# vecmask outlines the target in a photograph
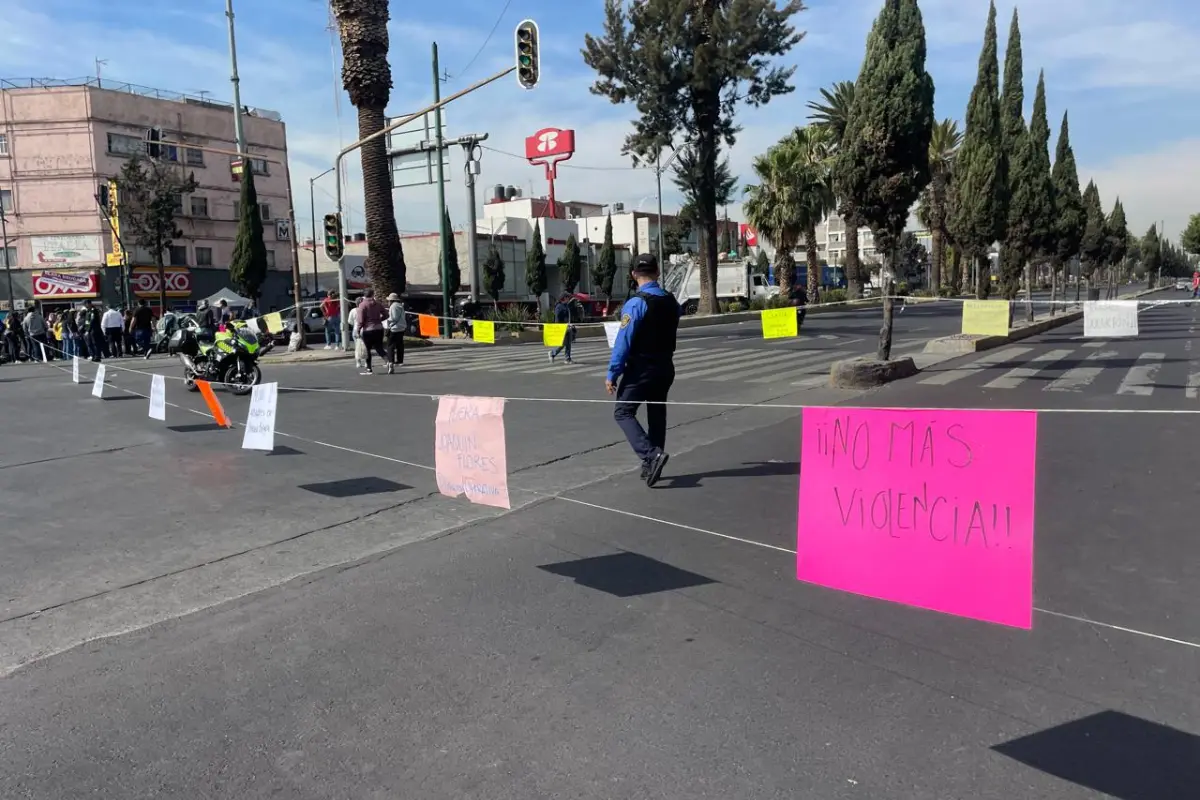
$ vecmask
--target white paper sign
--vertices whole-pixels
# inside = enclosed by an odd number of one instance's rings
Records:
[[[78,356],[73,357],[72,374],[72,381],[77,384],[81,383],[80,370],[80,360]]]
[[[155,374],[152,378],[149,403],[149,417],[156,420],[162,421],[166,421],[165,380],[164,376]]]
[[[1084,337],[1091,338],[1138,337],[1138,305],[1136,301],[1118,301],[1089,301],[1084,303]]]
[[[253,387],[249,411],[242,445],[243,449],[272,451],[274,447],[275,422],[277,399],[277,383],[258,384]]]
[[[92,390],[92,396],[98,398],[103,398],[103,392],[106,373],[106,366],[100,363],[97,368]]]
[[[611,348],[615,347],[616,340],[620,330],[620,322],[605,322],[604,327],[608,345]]]

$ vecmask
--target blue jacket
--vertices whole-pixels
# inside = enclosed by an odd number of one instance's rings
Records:
[[[626,301],[622,309],[621,326],[612,350],[607,380],[614,382],[625,372],[626,362],[634,335],[640,321],[644,318],[647,308],[645,300],[635,296]],[[649,282],[640,287],[638,291],[651,295],[665,296],[667,294],[657,282]],[[683,307],[679,306],[679,314],[683,316]]]

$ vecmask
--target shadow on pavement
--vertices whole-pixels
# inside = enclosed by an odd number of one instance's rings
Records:
[[[539,566],[538,568],[555,575],[572,579],[579,585],[618,597],[625,598],[700,586],[715,583],[711,578],[677,568],[660,561],[630,552],[621,553]]]
[[[223,430],[223,428],[215,423],[198,423],[200,424],[167,426],[167,429],[177,433],[193,433],[207,431]]]
[[[1185,797],[1194,797],[1200,784],[1200,737],[1152,721],[1109,710],[992,747],[999,753],[1041,771],[1119,800],[1180,800]]]
[[[664,475],[655,488],[699,488],[702,484],[704,478],[732,478],[782,476],[799,476],[799,461],[769,461],[767,462],[746,462],[742,467],[699,473],[680,475]]]
[[[281,446],[277,445],[272,451],[266,454],[269,456],[282,456],[305,455],[307,454],[305,452],[288,446]]]
[[[320,483],[301,485],[297,488],[332,498],[341,499],[402,491],[413,487],[377,477],[367,477]]]

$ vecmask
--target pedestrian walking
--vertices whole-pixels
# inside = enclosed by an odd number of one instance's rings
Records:
[[[47,343],[47,327],[46,320],[36,306],[26,314],[23,323],[24,330],[28,338],[27,353],[29,360],[49,361],[49,354],[46,349]]]
[[[123,318],[120,311],[110,305],[102,315],[101,324],[111,357],[116,358],[122,357],[123,343]]]
[[[4,323],[4,341],[9,362],[14,363],[19,361],[22,351],[21,344],[24,338],[24,332],[20,312],[13,310],[7,313]]]
[[[329,350],[342,347],[341,328],[341,303],[337,292],[333,291],[321,302],[321,310],[324,320],[325,349]]]
[[[154,321],[153,312],[146,299],[140,299],[134,313],[131,325],[135,345],[146,359],[151,355]]]
[[[357,306],[357,323],[365,350],[365,366],[361,374],[366,375],[373,375],[372,360],[372,353],[378,353],[386,362],[388,355],[383,349],[384,327],[384,321],[388,313],[375,297],[374,289],[367,289],[362,299]]]
[[[99,309],[89,299],[84,301],[84,315],[85,321],[84,329],[86,333],[89,356],[93,362],[101,362],[103,357],[108,355],[106,343],[101,322],[102,316]]]
[[[658,285],[659,265],[652,253],[638,256],[631,270],[631,276],[637,285],[637,293],[624,304],[620,326],[612,352],[606,383],[607,393],[617,395],[614,417],[642,464],[641,476],[651,488],[656,484],[669,457],[665,450],[667,423],[666,400],[675,376],[673,361],[679,320],[683,310],[673,295]],[[647,428],[643,429],[636,416],[639,405],[647,404]]]
[[[574,298],[568,293],[563,293],[554,307],[554,318],[556,323],[569,325],[564,335],[563,342],[559,347],[552,349],[549,353],[549,363],[554,363],[558,355],[565,352],[565,361],[569,364],[573,363],[572,356],[572,346],[573,332],[571,324],[571,304]]]
[[[395,293],[390,293],[387,299],[389,303],[387,326],[387,348],[388,374],[394,374],[394,366],[403,364],[404,358],[404,334],[407,326],[404,306],[399,296]]]

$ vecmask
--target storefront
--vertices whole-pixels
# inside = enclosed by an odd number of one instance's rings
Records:
[[[95,270],[67,270],[35,270],[31,273],[32,285],[32,297],[39,305],[43,313],[61,311],[71,307],[85,300],[100,297],[100,279],[99,272]]]
[[[187,267],[162,267],[162,281],[160,281],[159,268],[138,266],[130,270],[130,291],[135,300],[146,299],[155,312],[159,314],[159,302],[162,294],[160,288],[165,280],[165,293],[169,308],[183,311],[195,306],[190,302],[193,292],[193,276]]]

